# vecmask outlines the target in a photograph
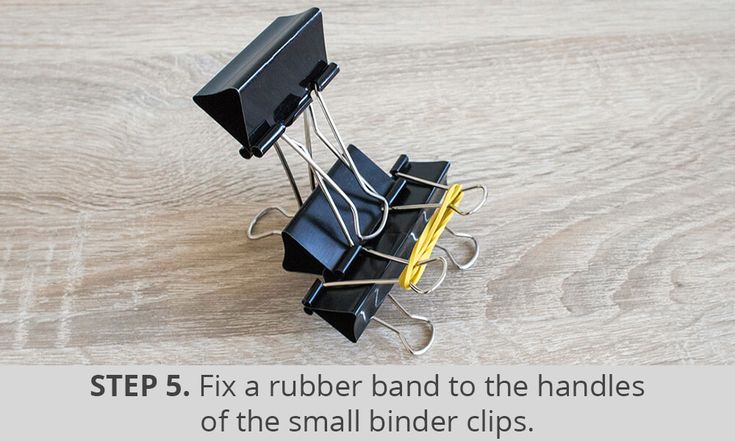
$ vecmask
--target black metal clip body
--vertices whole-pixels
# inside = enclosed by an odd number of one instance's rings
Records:
[[[318,190],[313,192],[300,208],[282,232],[284,248],[283,268],[288,271],[304,272],[340,278],[351,264],[359,253],[361,244],[355,233],[355,227],[346,201],[341,198],[334,198],[335,204],[350,233],[350,237],[356,245],[350,246],[339,227],[337,219],[330,210],[324,192]],[[342,161],[336,161],[328,174],[350,198],[358,210],[362,224],[369,229],[373,228],[379,220],[381,213],[380,207],[366,197],[360,188],[354,175]],[[405,185],[405,179],[395,179],[387,174],[355,146],[350,145],[349,150],[356,165],[360,172],[376,191],[387,198],[389,202],[393,201]]]
[[[322,280],[317,279],[309,290],[302,302],[307,313],[316,313],[351,341],[357,341],[384,301],[392,285],[375,284],[344,287],[324,287]],[[407,258],[428,220],[427,210],[411,210],[392,213],[382,235],[370,243],[371,248],[386,254]],[[370,255],[360,254],[342,278],[346,280],[377,279],[387,279],[397,277],[403,269],[403,265],[393,261],[378,259]],[[445,183],[450,163],[444,161],[432,162],[409,162],[406,154],[401,156],[392,169],[435,182]],[[436,188],[407,183],[394,202],[397,206],[438,202],[443,195]]]
[[[316,83],[322,90],[338,72],[338,65],[328,63],[325,45],[321,10],[312,8],[302,13],[285,17],[279,17],[206,84],[193,98],[197,104],[242,144],[241,155],[246,158],[262,156],[311,102],[310,87]]]
[[[448,187],[446,183],[449,163],[445,161],[411,162],[405,154],[400,156],[388,175],[357,147],[344,143],[328,110],[321,93],[339,71],[339,66],[328,61],[325,46],[321,10],[312,8],[302,13],[277,19],[206,84],[194,97],[194,101],[241,144],[240,154],[245,158],[261,157],[274,145],[300,206],[292,216],[280,207],[268,207],[254,218],[248,231],[250,239],[258,239],[277,234],[281,235],[284,249],[283,266],[285,270],[317,274],[323,278],[316,280],[302,300],[304,311],[309,314],[316,313],[351,341],[356,342],[372,320],[377,321],[397,333],[408,350],[417,355],[428,349],[433,339],[433,324],[426,318],[409,314],[389,292],[408,262],[408,258]],[[432,329],[432,338],[424,348],[414,350],[396,328],[374,316],[386,298],[390,297],[398,308],[410,318],[425,322]],[[312,192],[304,202],[278,141],[283,140],[308,164]],[[260,216],[273,209],[292,218],[283,230],[253,235],[252,230]],[[338,158],[327,173],[321,169],[312,156],[311,142],[313,135]],[[314,110],[315,102],[319,105],[337,142],[336,147],[319,131]],[[286,129],[304,113],[305,140],[303,144],[286,134]],[[440,284],[446,274],[446,259],[439,257],[420,262],[439,261],[443,263],[443,274],[431,290]],[[476,240],[472,238],[476,246],[476,255],[467,265],[461,265],[448,253],[449,257],[461,269],[471,266],[479,251]],[[410,283],[411,288],[420,293],[430,292],[420,290]],[[460,237],[472,236],[452,233]]]

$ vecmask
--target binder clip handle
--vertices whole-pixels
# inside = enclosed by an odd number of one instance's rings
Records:
[[[467,239],[471,241],[474,251],[470,259],[464,263],[460,263],[448,249],[440,244],[437,244],[436,247],[444,251],[454,265],[460,270],[467,270],[473,266],[479,256],[480,250],[479,241],[473,236],[469,234],[456,232],[447,226],[446,230],[453,236]]]
[[[418,348],[414,348],[399,329],[385,321],[377,317],[373,317],[371,321],[375,321],[385,327],[397,334],[403,346],[413,355],[421,355],[427,352],[433,344],[435,339],[435,328],[432,322],[428,318],[418,315],[411,314],[398,302],[392,294],[388,294],[387,296],[392,301],[399,311],[412,320],[423,322],[430,329],[430,336],[428,342],[424,345]]]
[[[417,285],[418,280],[410,281],[404,288],[412,290],[418,294],[428,294],[436,290],[443,282],[446,277],[448,269],[447,260],[440,256],[422,261],[417,264],[423,266],[429,263],[435,262],[439,262],[442,267],[441,273],[430,288],[422,290]],[[320,283],[320,288],[343,287],[347,287],[365,285],[386,285],[401,284],[401,279],[356,279],[354,280],[339,280],[324,282]],[[408,260],[399,258],[395,256],[391,256],[365,248],[361,249],[365,251],[400,263],[408,264]]]
[[[282,208],[278,206],[271,206],[263,209],[259,212],[256,215],[251,221],[248,227],[247,233],[247,237],[251,240],[256,240],[275,235],[280,235],[282,230],[274,230],[266,232],[255,234],[254,229],[257,223],[267,214],[273,211],[277,211],[281,213],[284,217],[292,219],[293,215],[288,213]]]
[[[456,206],[452,206],[452,210],[462,216],[467,216],[475,213],[484,205],[487,199],[488,190],[486,186],[482,184],[477,184],[463,188],[463,192],[478,190],[482,192],[480,201],[475,206],[468,210],[461,210]],[[439,188],[445,190],[449,190],[452,186],[434,182],[433,182],[398,171],[393,170],[392,173],[394,176],[401,177],[407,180]],[[393,210],[408,210],[426,208],[438,208],[439,204],[416,204],[412,205],[394,206],[390,208]]]

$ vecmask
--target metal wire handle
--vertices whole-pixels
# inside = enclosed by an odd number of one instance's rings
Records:
[[[387,296],[404,315],[413,320],[424,322],[430,328],[430,337],[428,342],[423,346],[417,349],[412,346],[401,332],[396,327],[377,317],[374,317],[370,320],[376,322],[396,333],[404,347],[413,355],[421,355],[427,352],[432,345],[435,339],[435,329],[433,323],[428,318],[418,315],[414,315],[410,313],[395,299],[393,295],[389,294]]]
[[[383,230],[387,222],[390,208],[387,199],[382,195],[376,192],[372,186],[366,181],[356,166],[342,138],[328,109],[325,101],[318,89],[313,88],[314,93],[331,130],[339,145],[342,153],[341,157],[327,139],[321,132],[318,127],[311,104],[307,109],[311,117],[310,121],[318,138],[339,158],[344,162],[356,178],[362,190],[371,197],[382,203],[382,215],[380,223],[373,232],[364,236],[365,240],[377,237]]]
[[[480,202],[470,210],[461,210],[456,207],[451,208],[460,215],[465,216],[470,215],[478,211],[485,203],[487,199],[487,189],[485,185],[479,184],[467,187],[463,187],[463,191],[466,193],[473,190],[482,190],[482,196]],[[427,180],[400,172],[396,172],[395,175],[420,184],[431,186],[445,190],[448,190],[450,186]],[[432,203],[428,204],[417,204],[397,206],[391,207],[391,210],[409,210],[427,208],[436,208],[441,204],[437,203]]]
[[[476,261],[479,256],[480,250],[479,241],[473,236],[469,234],[463,233],[459,233],[454,231],[447,226],[445,229],[451,234],[456,237],[465,238],[470,240],[473,244],[474,252],[472,256],[468,261],[464,263],[460,263],[448,249],[438,243],[435,247],[439,248],[445,252],[453,264],[460,270],[466,270],[470,268],[474,265]]]
[[[428,294],[436,290],[443,282],[446,277],[448,269],[447,260],[440,256],[439,256],[419,262],[419,265],[425,265],[429,263],[437,262],[441,264],[442,268],[440,275],[430,288],[423,290],[414,284],[410,284],[410,288],[415,292],[423,295]],[[377,284],[399,284],[399,279],[368,279],[348,280],[332,281],[323,283],[323,287],[338,287],[355,286]],[[364,248],[363,250],[376,256],[395,261],[400,263],[407,264],[408,260],[386,254],[373,250]]]
[[[276,206],[273,206],[265,208],[255,215],[251,221],[248,228],[247,233],[248,238],[252,240],[258,240],[267,237],[281,234],[281,230],[274,230],[267,232],[256,234],[253,233],[255,226],[260,220],[263,217],[268,213],[272,211],[278,211],[284,216],[288,218],[292,218],[294,214],[290,214],[280,207]]]

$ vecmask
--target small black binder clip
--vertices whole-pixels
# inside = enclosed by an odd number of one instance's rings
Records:
[[[312,8],[300,14],[278,18],[194,96],[194,101],[241,143],[240,154],[245,158],[262,157],[273,147],[282,164],[299,208],[294,214],[278,206],[264,208],[250,222],[247,234],[253,241],[280,234],[284,246],[283,268],[288,271],[311,273],[319,276],[309,289],[302,301],[305,312],[318,315],[353,342],[357,342],[369,323],[374,321],[395,332],[406,349],[416,355],[426,352],[434,341],[434,327],[430,319],[409,313],[390,292],[394,284],[419,294],[429,294],[441,285],[447,275],[448,263],[444,256],[431,256],[435,247],[440,248],[458,269],[465,270],[473,265],[479,254],[479,243],[472,235],[452,231],[446,224],[454,214],[465,216],[475,213],[485,202],[488,193],[484,185],[447,184],[449,161],[416,162],[401,154],[388,174],[354,145],[345,145],[322,93],[339,71],[339,66],[327,60],[321,10]],[[418,349],[412,346],[397,328],[375,316],[387,297],[401,313],[428,326],[431,332],[428,342]],[[308,165],[310,194],[304,200],[281,147],[282,141]],[[475,251],[468,261],[460,262],[445,248],[437,243],[444,229],[454,236],[470,240]],[[273,210],[290,219],[282,231],[254,233],[257,222]],[[313,158],[312,149],[318,142],[337,158],[327,172]],[[422,288],[417,285],[429,263],[441,268],[432,286]],[[286,133],[288,127],[303,114],[304,121],[304,142],[298,141]],[[472,190],[481,192],[480,201],[470,210],[459,208],[463,194]],[[333,136],[335,144],[322,132],[317,116],[317,107]]]

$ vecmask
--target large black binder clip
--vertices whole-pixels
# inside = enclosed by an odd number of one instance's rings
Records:
[[[283,269],[319,275],[301,302],[306,313],[318,315],[355,343],[373,320],[397,333],[404,346],[413,354],[425,353],[434,341],[434,327],[429,319],[409,313],[390,292],[394,284],[419,294],[429,294],[439,287],[447,275],[448,263],[444,256],[432,256],[433,247],[439,247],[459,270],[465,270],[473,265],[479,254],[479,244],[473,236],[451,230],[447,224],[454,213],[464,216],[474,214],[486,201],[487,191],[484,185],[463,186],[447,183],[449,163],[445,161],[421,162],[410,161],[406,155],[401,155],[387,174],[356,146],[345,144],[323,97],[323,91],[340,70],[336,64],[328,61],[325,47],[321,10],[313,8],[300,14],[278,18],[194,96],[195,102],[241,143],[240,154],[245,158],[262,157],[273,147],[282,164],[299,207],[293,214],[278,206],[264,208],[249,222],[248,237],[255,240],[275,235],[281,235],[284,249]],[[431,330],[429,342],[416,349],[396,327],[375,316],[386,297],[407,317],[425,323]],[[281,141],[296,152],[308,165],[310,194],[304,200],[281,147]],[[437,242],[443,230],[470,241],[475,251],[468,261],[462,263]],[[254,229],[261,218],[274,210],[291,219],[282,231],[255,233]],[[337,157],[335,162],[327,172],[313,158],[312,149],[317,142]],[[419,280],[430,262],[440,269],[434,282],[427,288],[418,287]],[[470,210],[461,209],[459,205],[464,193],[471,190],[481,191],[480,201]],[[304,142],[298,141],[286,133],[288,127],[303,114],[304,118]],[[333,137],[334,143],[321,131],[317,116],[317,106]]]

